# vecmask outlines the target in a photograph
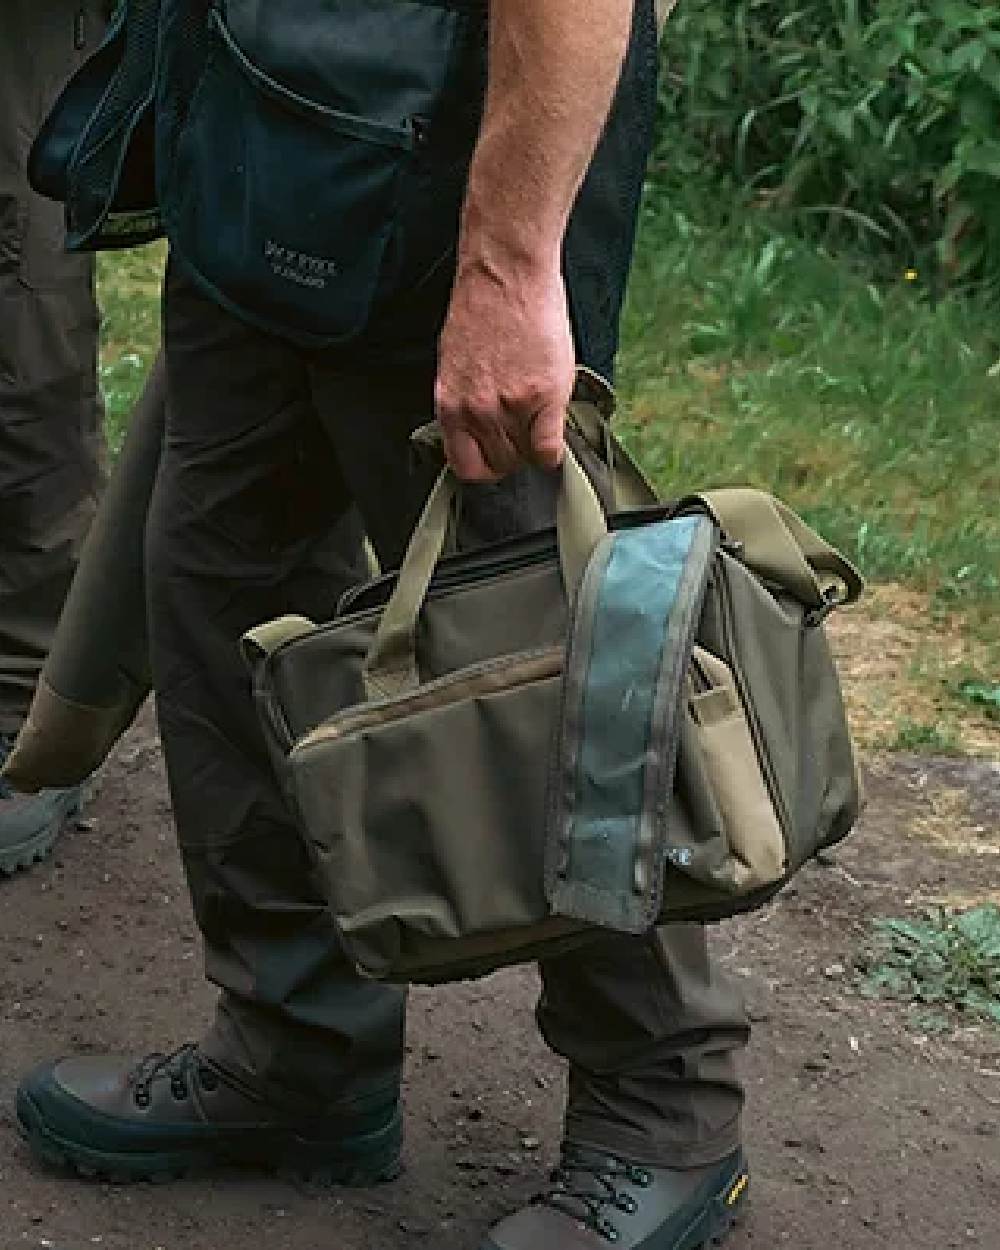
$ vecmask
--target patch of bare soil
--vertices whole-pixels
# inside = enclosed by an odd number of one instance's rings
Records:
[[[1000,760],[1000,722],[959,701],[953,689],[961,672],[989,668],[996,655],[959,623],[933,619],[927,595],[894,583],[870,585],[859,604],[830,618],[828,629],[841,676],[854,732],[860,745],[874,749],[894,744],[902,727],[920,727],[964,753]]]
[[[51,861],[0,887],[0,1250],[321,1250],[475,1250],[488,1223],[532,1193],[556,1153],[563,1074],[535,1033],[531,1012],[537,984],[532,969],[511,970],[487,981],[413,995],[407,1082],[407,1174],[394,1184],[370,1191],[325,1191],[262,1175],[231,1172],[165,1186],[112,1187],[58,1176],[35,1164],[15,1132],[10,1106],[18,1074],[55,1051],[161,1048],[198,1035],[213,998],[200,976],[200,952],[175,852],[159,754],[148,715],[117,753],[82,827],[67,834]],[[825,863],[806,870],[770,909],[715,931],[720,956],[745,989],[756,1030],[745,1068],[749,1098],[745,1129],[754,1171],[753,1209],[731,1249],[948,1250],[953,1247],[1000,1248],[1000,1032],[961,1019],[946,1037],[915,1032],[904,1006],[862,999],[853,988],[852,962],[876,916],[910,913],[933,901],[996,898],[1000,876],[1000,771],[989,762],[880,755],[866,768],[870,803],[857,834]]]

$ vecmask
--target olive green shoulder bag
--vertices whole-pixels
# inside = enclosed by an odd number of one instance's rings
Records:
[[[417,527],[401,569],[354,592],[327,625],[289,617],[263,626],[243,639],[260,712],[282,778],[317,857],[334,915],[360,972],[378,979],[434,982],[462,978],[585,943],[606,928],[637,934],[663,922],[720,919],[764,904],[813,854],[847,834],[859,810],[858,783],[840,689],[823,625],[830,610],[857,597],[862,583],[851,566],[780,502],[756,490],[722,490],[657,505],[638,470],[611,441],[594,406],[576,405],[571,422],[616,452],[614,481],[632,507],[607,519],[575,456],[568,454],[562,474],[557,529],[442,558],[459,482],[445,470]]]

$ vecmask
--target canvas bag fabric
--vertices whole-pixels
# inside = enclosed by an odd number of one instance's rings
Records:
[[[337,922],[360,973],[379,979],[432,982],[460,979],[585,943],[603,926],[636,933],[659,922],[720,919],[763,904],[814,853],[846,835],[858,814],[859,788],[841,692],[822,621],[835,605],[855,599],[862,586],[852,567],[776,500],[757,491],[715,491],[670,505],[635,507],[611,517],[611,536],[696,516],[712,533],[699,608],[671,720],[674,756],[666,788],[653,789],[618,846],[619,881],[604,880],[586,852],[587,819],[567,780],[580,753],[564,714],[573,680],[579,687],[588,598],[576,592],[609,536],[608,524],[585,477],[570,457],[563,478],[558,529],[441,559],[456,483],[444,474],[413,537],[404,567],[348,596],[333,622],[320,626],[301,618],[283,618],[249,633],[244,641],[260,713],[282,779],[317,858]],[[618,495],[632,505],[651,497],[635,467],[613,445]],[[592,435],[606,427],[594,404],[574,404],[570,423]],[[646,738],[640,740],[646,764],[658,764]]]

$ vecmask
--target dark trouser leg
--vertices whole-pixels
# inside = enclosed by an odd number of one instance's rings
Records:
[[[396,1088],[402,1056],[403,994],[358,980],[345,960],[302,838],[273,778],[237,645],[243,630],[287,611],[327,619],[352,572],[331,563],[330,529],[353,497],[384,565],[397,564],[434,472],[414,464],[408,433],[432,417],[433,368],[391,365],[361,375],[305,358],[216,308],[173,271],[166,282],[165,333],[169,398],[166,444],[148,526],[147,553],[152,668],[181,851],[206,949],[207,975],[223,989],[215,1026],[202,1047],[220,1063],[269,1088],[275,1098],[350,1106]],[[483,541],[546,522],[551,514],[552,482],[529,472],[502,487],[473,490],[462,514],[468,541]]]
[[[605,1149],[655,1166],[692,1167],[723,1158],[737,1145],[743,1096],[735,1068],[735,1054],[748,1042],[748,1021],[741,1001],[727,977],[709,957],[704,927],[696,925],[666,926],[648,937],[610,936],[596,945],[542,964],[543,991],[538,1010],[538,1023],[548,1044],[570,1062],[565,1135],[568,1140]]]
[[[167,280],[165,327],[169,399],[167,438],[148,528],[147,552],[152,668],[181,851],[206,949],[207,973],[222,989],[217,1021],[203,1048],[224,1065],[268,1088],[277,1100],[307,1098],[311,1105],[354,1106],[396,1091],[402,1057],[403,997],[397,990],[361,983],[347,965],[302,839],[272,775],[237,645],[243,630],[290,610],[326,619],[358,569],[339,554],[335,529],[349,502],[335,457],[311,404],[306,370],[297,354],[221,311],[173,274]]]
[[[94,300],[92,259],[64,253],[62,207],[35,195],[27,185],[25,166],[30,141],[63,83],[92,44],[103,26],[96,2],[11,0],[4,5],[0,60],[0,733],[14,732],[25,715],[75,567],[77,554],[94,512],[100,482],[99,451],[102,412],[96,385],[97,313]],[[86,19],[81,29],[76,20],[81,9]]]

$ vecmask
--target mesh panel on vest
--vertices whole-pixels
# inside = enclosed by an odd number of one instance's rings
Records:
[[[122,60],[84,142],[85,156],[74,161],[70,202],[84,209],[103,206],[108,187],[115,184],[118,164],[122,154],[121,143],[112,141],[132,120],[136,104],[148,95],[155,56],[159,18],[159,0],[135,0],[128,8],[125,22]]]
[[[208,0],[162,0],[160,27],[157,108],[156,160],[158,180],[169,179],[177,141],[208,54]]]

